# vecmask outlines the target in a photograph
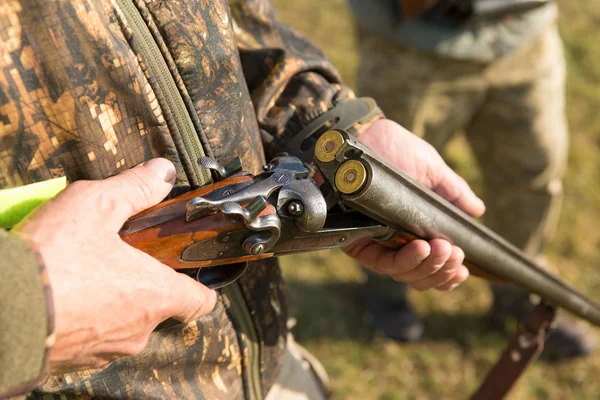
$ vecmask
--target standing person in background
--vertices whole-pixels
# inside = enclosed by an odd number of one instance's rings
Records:
[[[566,165],[568,145],[568,131],[564,108],[565,88],[565,66],[562,43],[557,28],[557,5],[551,0],[511,0],[496,2],[488,0],[348,0],[357,20],[360,63],[358,74],[358,94],[375,98],[387,116],[429,141],[440,153],[456,132],[464,131],[477,160],[483,179],[484,199],[488,208],[483,222],[533,257],[540,256],[556,226],[561,205],[563,173]],[[401,341],[418,341],[423,333],[423,324],[413,312],[406,295],[406,285],[369,273],[365,288],[367,311],[374,328],[390,338]],[[545,355],[551,359],[587,355],[596,346],[592,336],[576,326],[562,315],[549,341]],[[503,285],[491,285],[494,301],[488,316],[493,327],[503,330],[508,318],[522,319],[531,307],[529,294],[517,288]]]

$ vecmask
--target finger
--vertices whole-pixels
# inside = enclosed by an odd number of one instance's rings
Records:
[[[170,317],[171,317],[183,322],[187,322],[195,320],[211,312],[215,306],[217,298],[214,290],[208,288],[190,277],[176,272],[173,281],[173,295],[171,303],[171,308]]]
[[[444,168],[431,171],[437,176],[431,182],[435,182],[432,190],[468,214],[474,217],[478,217],[484,214],[485,210],[485,205],[483,201],[477,197],[465,180],[444,164]]]
[[[463,265],[462,265],[459,270],[451,280],[446,283],[441,285],[437,287],[438,290],[445,291],[451,291],[453,290],[462,283],[468,278],[470,274],[468,269]]]
[[[165,198],[173,187],[176,172],[172,163],[164,158],[157,158],[148,161],[131,169],[124,171],[117,175],[102,181],[103,189],[102,198],[105,203],[110,205],[111,210],[109,223],[113,221],[120,226],[124,223],[127,218],[156,204]]]
[[[121,241],[122,245],[126,246],[131,252],[130,265],[143,265],[143,275],[152,277],[152,288],[156,291],[153,297],[156,302],[155,308],[156,320],[161,322],[169,318],[174,318],[183,322],[192,321],[211,312],[216,303],[216,292],[184,274],[177,272],[144,252]]]
[[[433,274],[421,280],[413,282],[410,284],[414,289],[421,290],[432,288],[437,288],[447,283],[453,279],[460,269],[464,260],[464,253],[460,248],[453,246],[451,255],[442,268]]]
[[[402,282],[411,283],[421,280],[432,275],[442,268],[452,254],[452,245],[447,241],[440,239],[433,239],[429,243],[431,251],[428,257],[414,269],[405,273],[393,275],[393,278]]]
[[[344,251],[359,262],[365,266],[380,274],[393,274],[404,273],[412,270],[430,255],[430,246],[426,241],[420,240],[411,241],[400,249],[392,249],[384,246],[369,239],[355,243],[345,248]]]

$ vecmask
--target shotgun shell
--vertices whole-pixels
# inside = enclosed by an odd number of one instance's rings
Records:
[[[354,160],[348,160],[341,165],[336,172],[335,179],[335,185],[340,192],[346,194],[352,194],[358,192],[365,185],[367,178],[367,172],[365,166],[360,161]]]
[[[334,160],[337,152],[344,143],[344,138],[338,131],[330,130],[321,135],[316,144],[315,149],[315,155],[318,160],[322,162],[329,162]]]

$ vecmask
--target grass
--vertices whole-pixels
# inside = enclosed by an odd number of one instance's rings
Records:
[[[335,399],[464,399],[476,388],[496,359],[505,344],[506,337],[489,330],[481,317],[490,305],[491,297],[485,283],[474,278],[452,293],[410,293],[415,305],[426,324],[426,337],[419,344],[401,345],[372,334],[362,321],[357,291],[363,279],[357,267],[338,251],[287,257],[282,260],[292,303],[291,313],[299,321],[294,330],[297,340],[320,358],[330,374]],[[597,29],[600,24],[600,0],[562,0],[560,28],[564,40],[569,67],[568,110],[571,132],[570,162],[565,184],[565,203],[559,227],[549,251],[549,258],[565,278],[589,294],[600,296],[599,252],[600,190],[599,180],[600,108],[600,52]],[[310,0],[298,1],[274,0],[279,18],[306,34],[326,51],[349,85],[353,86],[357,62],[352,19],[342,0]],[[585,359],[551,364],[538,361],[510,394],[512,399],[600,399],[600,351]],[[477,187],[478,176],[472,172],[474,163],[465,141],[459,138],[448,149],[449,162]]]

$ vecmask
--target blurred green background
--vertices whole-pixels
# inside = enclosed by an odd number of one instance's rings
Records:
[[[354,262],[336,251],[283,258],[283,263],[290,296],[291,312],[298,322],[294,330],[297,340],[320,358],[331,376],[335,399],[465,399],[474,390],[498,357],[506,342],[506,337],[488,329],[482,316],[490,305],[491,297],[485,283],[474,278],[452,293],[411,293],[411,297],[426,325],[424,341],[405,346],[372,334],[362,321],[360,300],[357,291],[363,277]],[[600,297],[600,228],[599,144],[600,137],[600,0],[562,0],[560,25],[569,65],[568,107],[571,135],[570,161],[565,187],[566,195],[559,229],[551,247],[549,258],[565,278],[589,294]],[[354,87],[357,56],[355,49],[353,22],[343,0],[306,0],[298,1],[274,0],[280,20],[300,30],[325,50],[348,84]],[[575,361],[557,363],[537,362],[511,393],[511,399],[600,399],[600,350],[594,356]],[[446,155],[450,164],[477,189],[479,180],[470,151],[464,140],[458,137],[451,145]]]

